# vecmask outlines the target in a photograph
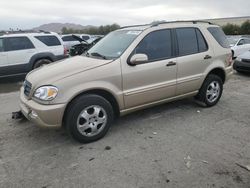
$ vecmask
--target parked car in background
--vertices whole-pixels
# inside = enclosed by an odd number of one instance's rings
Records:
[[[240,55],[249,50],[250,50],[250,38],[244,37],[230,36],[232,37],[228,37],[228,39],[230,44],[231,50],[232,48],[233,57],[236,58]]]
[[[250,72],[250,51],[248,51],[238,56],[235,61],[233,67],[237,72]]]
[[[74,35],[71,35],[75,38],[81,43],[76,45],[75,45],[70,48],[69,53],[70,56],[74,56],[83,54],[85,52],[93,46],[103,38],[101,37],[95,37],[93,41],[90,43],[89,43],[83,39],[78,36]]]
[[[63,44],[67,51],[69,51],[71,47],[75,45],[80,44],[79,40],[77,40],[74,36],[73,38],[72,34],[68,34],[66,35],[62,35],[61,37],[63,41]]]
[[[68,34],[66,35],[62,35],[61,37],[64,43],[64,45],[69,52],[70,48],[76,45],[80,45],[82,42],[83,41],[88,44],[91,44],[97,39],[101,37],[96,35],[82,34]],[[80,37],[81,40],[82,38],[82,41],[79,40]],[[76,36],[79,37],[79,38],[77,38],[76,37]]]
[[[96,39],[96,37],[91,35],[85,34],[80,34],[80,38],[81,38],[85,41],[90,44]]]
[[[66,57],[66,52],[64,48],[63,43],[59,35],[55,33],[45,32],[41,32],[37,33],[29,33],[9,34],[5,34],[0,37],[0,78],[9,77],[25,77],[26,74],[33,69],[37,68],[45,64],[48,64],[55,61],[62,59]]]
[[[34,71],[27,75],[25,83],[20,92],[20,108],[24,115],[31,121],[44,127],[56,127],[65,126],[70,134],[77,140],[81,142],[91,142],[102,138],[108,131],[115,117],[126,114],[155,105],[175,100],[194,96],[208,107],[214,106],[219,101],[223,91],[223,85],[232,74],[232,57],[231,50],[225,35],[220,27],[212,24],[195,21],[183,22],[160,23],[138,26],[125,27],[110,33],[101,40],[88,51],[85,56],[77,56],[66,60],[58,64],[48,65]]]

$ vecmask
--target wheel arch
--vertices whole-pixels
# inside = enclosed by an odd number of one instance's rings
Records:
[[[47,59],[51,61],[52,62],[53,62],[57,59],[56,58],[53,54],[48,52],[43,52],[45,53],[40,53],[36,54],[33,56],[31,58],[29,62],[30,67],[29,65],[30,70],[32,70],[36,62],[42,59]]]
[[[62,124],[64,127],[65,117],[66,119],[66,114],[70,106],[70,105],[73,101],[81,96],[89,94],[99,95],[100,96],[107,100],[110,103],[114,110],[115,117],[119,117],[120,115],[120,111],[119,104],[117,100],[112,93],[104,89],[90,89],[92,90],[87,90],[80,93],[73,97],[68,103],[64,111],[63,117]]]
[[[211,70],[210,71],[207,75],[207,76],[211,74],[213,74],[219,76],[222,80],[223,84],[224,84],[226,79],[226,75],[225,71],[221,68],[217,67],[219,68],[215,68]]]

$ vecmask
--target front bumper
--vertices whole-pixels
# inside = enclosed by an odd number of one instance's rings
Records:
[[[250,62],[244,62],[236,60],[235,61],[233,67],[235,70],[243,72],[250,72]]]
[[[36,124],[42,127],[59,127],[62,125],[62,121],[65,108],[66,108],[66,104],[45,105],[37,103],[36,101],[26,99],[26,98],[23,91],[23,87],[22,86],[20,93],[20,103],[19,105],[23,114],[27,119]]]

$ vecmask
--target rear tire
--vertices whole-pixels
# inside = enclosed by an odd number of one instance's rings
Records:
[[[198,95],[195,98],[206,105],[206,107],[211,107],[217,104],[221,97],[223,90],[223,84],[222,79],[218,76],[213,74],[209,74],[211,75],[208,75],[199,91]]]
[[[53,61],[46,59],[41,59],[37,61],[36,61],[33,67],[33,69],[35,69],[47,64],[49,64]]]
[[[87,143],[95,141],[100,139],[105,136],[109,129],[113,121],[114,117],[114,112],[112,107],[110,103],[104,98],[100,96],[92,94],[87,94],[89,95],[84,95],[77,98],[71,103],[65,115],[66,115],[65,123],[68,133],[76,140],[82,143]]]

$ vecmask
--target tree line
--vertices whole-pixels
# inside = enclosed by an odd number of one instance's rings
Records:
[[[250,35],[250,20],[245,21],[242,25],[239,25],[241,26],[235,24],[231,24],[229,23],[226,25],[222,27],[222,28],[226,35]]]
[[[112,31],[119,29],[121,27],[117,24],[114,24],[110,25],[106,25],[102,26],[104,25],[98,27],[94,27],[94,26],[86,28],[87,29],[78,30],[70,28],[63,27],[62,30],[62,34],[70,34],[75,33],[75,34],[79,33],[79,34],[81,33],[95,35],[105,35]]]
[[[113,25],[107,25],[96,27],[92,26],[85,29],[80,30],[69,28],[63,27],[61,33],[62,31],[62,34],[82,33],[94,35],[105,35],[112,31],[116,30],[120,28],[120,25],[116,24],[111,24]],[[228,23],[227,25],[222,26],[222,28],[226,35],[250,35],[250,20],[249,20],[247,21],[246,21],[241,25],[232,24]]]

